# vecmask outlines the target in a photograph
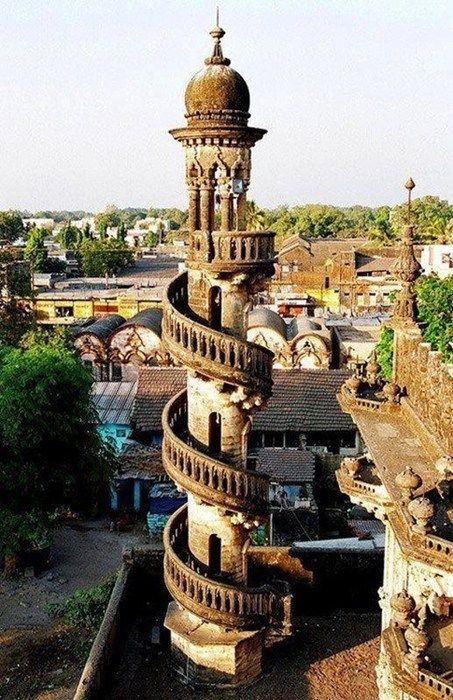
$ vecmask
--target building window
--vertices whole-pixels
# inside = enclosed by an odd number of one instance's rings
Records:
[[[263,444],[262,433],[254,431],[252,431],[250,435],[250,447],[253,448],[258,448],[262,447]]]
[[[66,306],[56,306],[55,309],[55,317],[60,318],[72,317],[74,316],[74,312],[72,307]]]
[[[329,289],[330,285],[330,279],[327,275],[325,278],[325,284],[324,282],[325,289]]]
[[[354,431],[346,431],[341,433],[340,438],[340,447],[345,448],[354,448],[356,445],[356,435]]]
[[[112,363],[111,366],[111,380],[114,381],[121,381],[122,377],[122,365],[119,363]]]
[[[288,448],[298,448],[300,444],[299,435],[300,434],[294,431],[287,431],[285,437],[285,446]]]

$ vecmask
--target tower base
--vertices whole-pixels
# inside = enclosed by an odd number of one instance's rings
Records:
[[[171,650],[173,667],[183,682],[198,687],[212,686],[219,687],[236,687],[251,684],[261,675],[262,669],[261,663],[264,644],[264,630],[251,631],[227,630],[215,624],[206,622],[178,606],[173,600],[169,605],[164,625],[171,631]]]

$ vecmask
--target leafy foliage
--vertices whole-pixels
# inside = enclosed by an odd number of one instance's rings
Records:
[[[62,605],[53,605],[47,606],[47,612],[53,616],[63,617],[66,623],[75,626],[80,627],[92,632],[97,631],[101,623],[116,580],[117,574],[113,573],[106,577],[97,585],[87,589],[75,591]]]
[[[86,239],[77,247],[76,254],[84,275],[91,277],[98,277],[106,274],[114,274],[123,268],[133,264],[134,260],[134,256],[132,251],[124,241],[110,238],[106,240],[96,240]]]
[[[105,498],[114,463],[114,454],[110,447],[104,444],[96,428],[97,417],[91,398],[92,374],[81,364],[65,332],[46,334],[41,331],[26,335],[21,348],[3,348],[0,357],[0,481],[2,485],[0,492],[0,508],[10,512],[13,524],[13,516],[24,516],[33,511],[44,519],[58,507],[67,507],[88,513],[97,507]],[[12,542],[18,533],[11,529]]]
[[[16,211],[11,210],[9,211],[4,211],[0,212],[0,239],[5,239],[12,242],[21,236],[24,232],[24,227],[20,213]]]
[[[51,521],[48,514],[33,510],[23,513],[15,513],[8,509],[0,507],[0,551],[7,555],[19,552],[22,548],[41,541],[47,536]]]
[[[38,228],[34,227],[30,232],[24,251],[24,258],[29,261],[32,274],[33,272],[64,272],[66,266],[63,261],[55,258],[49,258],[47,249],[44,244],[45,239],[49,236],[49,231],[45,228]]]
[[[418,242],[427,243],[438,241],[442,243],[448,242],[452,232],[450,223],[453,219],[453,207],[447,200],[442,200],[438,197],[429,195],[421,198],[414,199],[411,208],[411,213],[412,222],[415,227],[415,234]],[[391,213],[391,223],[393,231],[398,234],[407,221],[407,209],[405,204],[395,206]]]
[[[73,250],[76,246],[83,236],[83,232],[78,227],[74,226],[69,219],[64,225],[59,232],[58,239],[64,249],[69,250]]]
[[[453,363],[453,277],[441,278],[434,274],[429,276],[422,276],[416,281],[415,289],[417,296],[418,312],[420,321],[424,324],[423,331],[424,340],[431,343],[433,349],[441,351],[444,361]]]
[[[379,340],[375,348],[377,360],[380,366],[380,374],[381,378],[387,381],[390,381],[392,377],[393,365],[393,352],[394,330],[388,327],[384,326],[381,331]]]

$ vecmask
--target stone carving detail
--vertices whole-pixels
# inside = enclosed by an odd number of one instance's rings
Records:
[[[414,409],[421,420],[425,423],[427,428],[442,444],[447,454],[453,454],[453,432],[451,428],[453,416],[453,377],[446,365],[442,363],[440,353],[432,350],[430,344],[422,342],[421,336],[398,330],[395,346],[395,365],[396,371],[395,380],[403,389],[409,403]]]

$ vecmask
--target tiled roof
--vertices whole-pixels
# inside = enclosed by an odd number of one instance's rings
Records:
[[[136,444],[132,449],[123,450],[120,456],[118,474],[119,478],[139,478],[148,479],[153,477],[165,475],[165,472],[162,461],[162,449],[155,447],[148,447]]]
[[[350,374],[349,370],[276,369],[273,373],[273,395],[269,401],[267,408],[255,415],[253,421],[253,430],[285,431],[290,430],[301,432],[311,431],[354,430],[354,424],[350,416],[342,412],[336,398],[336,394]],[[162,429],[161,418],[164,407],[168,400],[186,386],[186,370],[182,368],[144,367],[139,370],[138,386],[131,420],[137,430],[150,431],[158,431]]]
[[[185,368],[148,367],[142,367],[139,372],[138,386],[131,419],[134,426],[137,430],[148,431],[162,431],[162,412],[168,400],[186,386],[187,374]]]
[[[131,415],[137,384],[136,382],[119,381],[121,382],[94,382],[92,393],[93,400],[101,423],[114,423],[124,425],[128,425],[131,419]]]
[[[315,457],[313,453],[307,450],[274,448],[266,448],[253,451],[253,455],[258,456],[259,464],[257,471],[267,474],[271,479],[283,483],[295,483],[313,481],[315,474]]]
[[[311,431],[326,431],[349,430],[354,429],[354,423],[348,414],[343,413],[336,399],[336,395],[342,385],[350,374],[350,370],[304,369],[274,369],[273,374],[273,394],[268,403],[267,408],[254,416],[252,429],[260,431],[285,431],[289,430],[302,432]]]
[[[360,274],[367,272],[386,272],[390,273],[393,269],[395,262],[395,258],[381,258],[377,257],[366,263],[357,267],[357,273]]]

